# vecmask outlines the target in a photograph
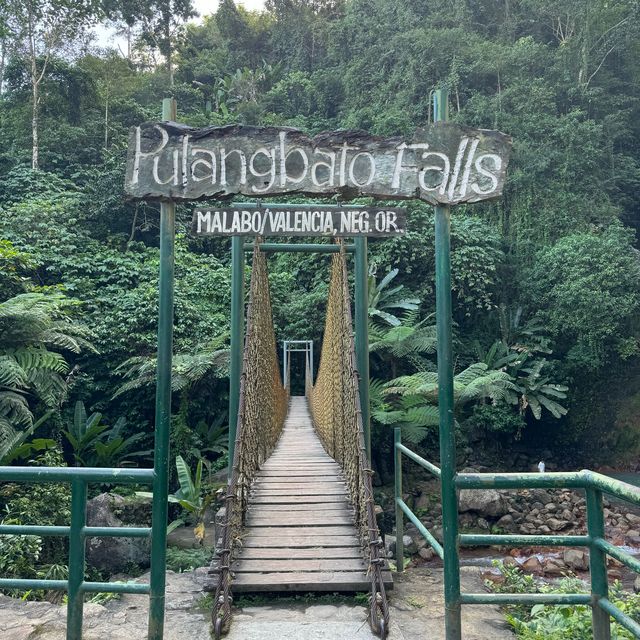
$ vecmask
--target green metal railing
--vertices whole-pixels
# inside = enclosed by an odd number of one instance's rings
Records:
[[[71,513],[70,526],[8,525],[0,525],[0,535],[63,536],[69,539],[68,580],[0,578],[0,589],[22,589],[67,590],[68,596],[66,640],[80,640],[82,635],[83,609],[84,594],[91,592],[150,594],[150,584],[138,583],[109,583],[85,581],[85,541],[91,537],[124,537],[151,538],[152,529],[148,527],[91,527],[86,525],[87,503],[87,486],[91,483],[105,483],[153,485],[155,478],[154,469],[23,467],[0,467],[0,482],[43,483],[71,483]],[[151,567],[158,563],[157,548],[151,547]]]
[[[67,483],[71,484],[71,526],[0,525],[0,535],[65,536],[69,541],[69,557],[68,580],[37,580],[0,578],[0,588],[63,590],[68,591],[67,627],[66,640],[81,640],[82,634],[84,592],[96,592],[149,594],[149,607],[148,640],[162,640],[164,636],[164,619],[166,576],[166,557],[171,406],[171,378],[173,343],[175,236],[175,204],[171,201],[160,204],[160,247],[158,336],[154,442],[154,465],[151,469],[41,467],[0,467],[0,482]],[[150,583],[98,583],[85,581],[85,542],[88,537],[148,537],[151,541]],[[86,527],[87,486],[91,483],[151,485],[153,489],[152,528],[126,527]],[[177,117],[176,101],[172,98],[164,98],[162,108],[162,121],[175,121]],[[242,246],[238,243],[236,253],[241,253]]]
[[[403,500],[402,479],[402,457],[407,457],[440,480],[441,469],[419,456],[401,443],[401,429],[395,428],[395,463],[396,552],[397,570],[403,571],[403,551],[404,515],[411,521],[440,558],[444,560],[445,579],[451,584],[460,584],[459,563],[452,567],[447,565],[447,550],[452,548],[457,558],[460,546],[486,546],[490,545],[587,547],[589,551],[591,594],[515,594],[461,593],[459,588],[453,595],[451,609],[458,618],[452,629],[460,630],[460,604],[507,604],[590,605],[592,609],[593,640],[611,640],[611,617],[636,637],[640,639],[640,625],[608,599],[607,555],[640,574],[640,560],[606,540],[603,505],[603,493],[640,506],[640,488],[588,470],[560,473],[459,473],[454,476],[455,489],[530,489],[535,488],[584,490],[586,494],[587,524],[587,535],[531,535],[451,534],[458,529],[448,526],[443,513],[443,546],[424,526]],[[448,630],[446,640],[457,640],[456,636]],[[449,575],[453,570],[458,577]]]

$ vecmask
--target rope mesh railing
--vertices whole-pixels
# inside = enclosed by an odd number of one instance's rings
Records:
[[[381,552],[383,545],[376,521],[372,481],[372,472],[366,453],[359,392],[359,381],[356,364],[351,310],[345,251],[333,255],[323,344],[319,369],[315,385],[311,383],[312,375],[307,375],[307,395],[315,428],[325,449],[342,468],[355,512],[356,523],[365,560],[368,564],[368,574],[371,581],[370,608],[370,624],[373,631],[385,639],[389,626],[389,611],[382,574],[384,562]]]
[[[209,573],[217,576],[212,616],[213,627],[216,639],[227,632],[231,623],[232,611],[231,585],[232,581],[231,565],[241,544],[241,535],[251,485],[257,471],[273,450],[282,430],[287,411],[288,393],[282,384],[279,368],[270,297],[266,259],[257,242],[254,250],[249,302],[247,312],[247,324],[240,391],[239,411],[232,473],[225,498],[225,511],[221,534],[222,546],[216,550],[217,558]]]

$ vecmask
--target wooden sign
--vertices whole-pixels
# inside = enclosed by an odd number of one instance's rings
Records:
[[[364,236],[391,236],[405,234],[406,210],[397,208],[335,207],[296,205],[266,205],[256,207],[218,208],[196,209],[193,214],[192,231],[195,235],[204,236],[244,235],[261,236],[316,236],[320,235],[345,237]]]
[[[491,199],[501,195],[511,148],[511,137],[496,131],[472,129],[451,123],[438,123],[417,132],[411,140],[371,136],[363,132],[343,131],[323,133],[311,138],[297,129],[235,125],[194,129],[178,123],[147,123],[132,129],[130,135],[125,191],[132,199],[191,200],[224,197],[240,194],[257,197],[279,194],[340,195],[347,200],[361,195],[385,199],[418,198],[434,204],[453,204]]]

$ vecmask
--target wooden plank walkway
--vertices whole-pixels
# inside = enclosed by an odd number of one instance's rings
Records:
[[[241,551],[232,566],[235,576],[233,583],[233,592],[284,591],[344,591],[353,592],[369,590],[370,585],[360,547],[352,509],[349,503],[347,489],[339,466],[325,452],[314,430],[305,397],[291,397],[289,408],[282,435],[272,455],[262,467],[252,487]],[[388,588],[392,587],[391,574],[385,570],[385,583]]]

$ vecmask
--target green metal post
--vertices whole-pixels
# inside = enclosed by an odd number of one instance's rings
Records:
[[[82,636],[83,616],[83,596],[82,585],[84,580],[85,560],[85,539],[82,533],[86,523],[87,484],[80,478],[73,478],[71,485],[71,518],[69,538],[69,559],[67,625],[66,640],[81,640]]]
[[[369,462],[371,459],[370,403],[369,398],[369,347],[368,324],[368,246],[366,237],[359,237],[354,239],[355,252],[355,343],[357,363],[360,381],[359,386],[362,415],[362,419],[366,450]]]
[[[594,640],[611,640],[610,614],[603,610],[598,603],[600,599],[608,597],[608,591],[607,558],[606,553],[599,548],[592,542],[589,553],[592,605],[592,624]],[[605,526],[601,491],[591,488],[586,488],[587,521],[588,533],[592,541],[598,538],[605,538]]]
[[[396,570],[403,573],[404,567],[404,546],[403,542],[404,532],[404,515],[399,503],[403,498],[402,475],[402,453],[398,446],[402,443],[401,430],[400,426],[394,429],[395,491],[396,552]]]
[[[438,384],[440,457],[441,467],[441,492],[443,524],[445,621],[446,640],[461,640],[461,614],[457,492],[455,484],[456,466],[456,450],[454,420],[451,278],[450,237],[450,206],[435,206],[436,307]],[[435,122],[448,120],[448,91],[440,89],[434,95]]]
[[[150,580],[150,600],[148,634],[148,640],[163,640],[166,574],[166,549],[168,504],[167,499],[168,489],[171,407],[171,391],[174,303],[175,219],[175,204],[171,202],[161,203],[160,223],[159,321],[158,326],[157,379],[156,393],[154,470],[155,474],[153,489],[151,567]],[[176,121],[176,101],[172,98],[165,98],[163,102],[162,120]]]
[[[240,236],[233,236],[232,241],[232,247],[231,266],[232,270],[231,287],[231,312],[230,379],[229,402],[229,461],[228,472],[230,477],[232,471],[239,407],[240,383],[242,371],[244,324],[244,271],[245,263],[243,243],[244,239]]]

